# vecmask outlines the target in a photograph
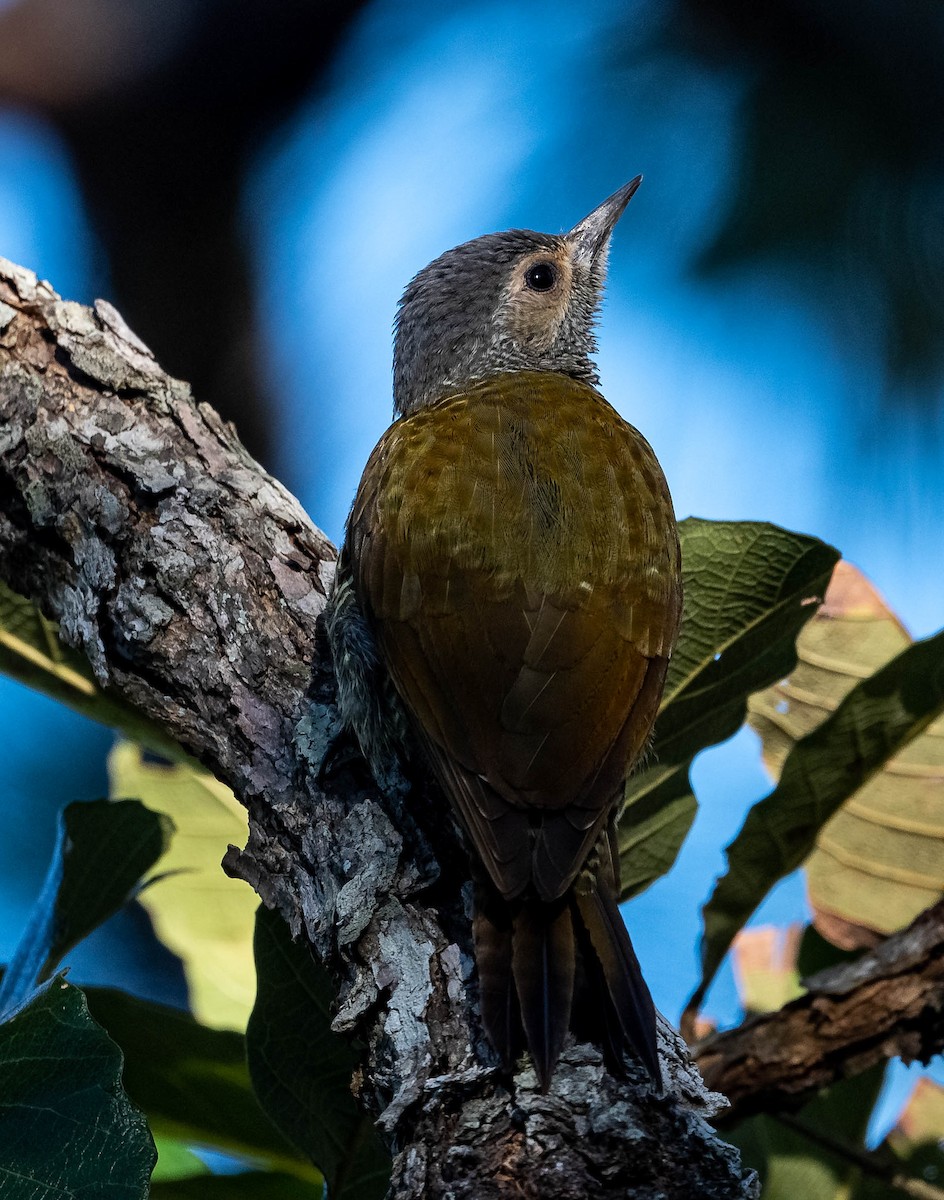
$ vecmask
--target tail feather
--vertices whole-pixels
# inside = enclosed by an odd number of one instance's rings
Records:
[[[607,878],[584,876],[571,891],[553,904],[532,897],[506,901],[484,880],[477,881],[473,930],[484,1032],[509,1069],[525,1046],[530,1052],[542,1090],[547,1090],[569,1029],[602,1047],[610,1069],[621,1073],[627,1052],[637,1055],[659,1089],[662,1085],[656,1039],[655,1010]]]
[[[512,923],[509,905],[480,885],[476,889],[476,899],[473,932],[479,979],[480,1009],[486,1035],[506,1066],[510,1068],[522,1047],[522,1041],[512,966]]]
[[[565,899],[552,905],[538,900],[523,901],[514,918],[512,941],[512,970],[526,1039],[542,1090],[547,1090],[569,1028],[573,998],[576,958],[573,918]]]
[[[591,887],[578,886],[573,892],[574,918],[582,935],[580,939],[588,978],[603,990],[610,1002],[605,1017],[609,1042],[619,1044],[621,1049],[632,1049],[643,1062],[656,1085],[661,1088],[662,1079],[657,1047],[655,1008],[615,900],[607,888],[594,883]]]

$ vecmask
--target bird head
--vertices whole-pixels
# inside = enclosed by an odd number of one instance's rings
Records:
[[[589,383],[596,384],[594,321],[601,300],[611,233],[642,179],[639,175],[608,198],[568,232],[560,236],[517,230],[483,236],[447,251],[418,273],[405,290],[397,314],[394,357],[394,413],[403,416],[448,396],[464,385],[505,372],[529,370],[558,372]]]

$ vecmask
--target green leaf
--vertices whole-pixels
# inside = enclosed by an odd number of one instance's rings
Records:
[[[680,640],[671,662],[648,765],[630,777],[625,790],[626,808],[620,821],[619,835],[623,899],[639,892],[670,868],[694,818],[696,806],[688,775],[696,753],[733,735],[744,721],[748,695],[789,673],[796,660],[795,637],[824,594],[839,552],[821,541],[762,522],[714,522],[691,517],[680,523],[684,588],[684,606]]]
[[[183,755],[176,741],[128,705],[100,687],[85,656],[61,643],[56,623],[45,618],[30,600],[13,591],[0,580],[0,672],[67,705],[74,710],[104,725],[121,730],[128,736],[173,759]]]
[[[775,1116],[762,1115],[750,1118],[726,1133],[725,1137],[741,1150],[744,1166],[757,1169],[763,1184],[763,1200],[848,1200],[850,1190],[860,1179],[860,1170],[841,1154],[833,1153],[808,1137],[793,1123],[786,1125]],[[798,1125],[823,1132],[839,1143],[864,1151],[865,1131],[884,1079],[884,1064],[880,1064],[851,1079],[844,1080],[826,1089],[801,1109],[796,1118]]]
[[[60,813],[57,840],[49,871],[28,925],[0,985],[0,1014],[18,1005],[29,995],[38,980],[48,976],[65,953],[113,914],[129,899],[142,877],[166,849],[173,827],[167,818],[146,808],[135,799],[118,803],[99,801],[70,804]]]
[[[642,892],[671,868],[695,818],[698,803],[692,793],[687,764],[682,770],[668,768],[663,774],[653,767],[648,770],[621,817],[618,829],[620,868],[621,900],[626,900]]]
[[[274,1127],[255,1099],[246,1064],[244,1037],[239,1033],[210,1029],[198,1023],[189,1013],[144,1001],[114,990],[88,988],[88,1010],[124,1052],[124,1085],[131,1099],[146,1115],[155,1136],[213,1148],[271,1166],[320,1185],[320,1177]]]
[[[237,1175],[215,1176],[206,1175],[153,1184],[150,1195],[153,1200],[323,1200],[324,1188],[322,1184],[301,1183],[290,1175],[253,1171]]]
[[[6,1200],[63,1200],[67,1197],[107,1196],[111,1200],[141,1200],[148,1195],[148,1180],[157,1155],[144,1118],[132,1105],[120,1087],[121,1051],[90,1017],[81,991],[58,977],[51,981],[8,1021],[0,1026],[0,1078],[2,1082],[2,1118],[0,1122],[0,1194]]]
[[[152,1192],[154,1183],[182,1179],[188,1179],[195,1176],[210,1174],[209,1170],[199,1157],[183,1142],[173,1138],[156,1135],[152,1128],[157,1154],[157,1163],[151,1176]]]
[[[64,832],[64,868],[56,905],[55,935],[46,966],[48,972],[65,953],[111,916],[132,897],[140,881],[166,851],[174,831],[173,822],[162,814],[151,810],[137,800],[99,801],[68,804],[61,815]]]
[[[884,1154],[893,1174],[899,1178],[917,1181],[912,1194],[922,1194],[916,1190],[923,1182],[939,1189],[944,1185],[944,1087],[925,1077],[918,1080],[913,1092],[893,1128],[878,1152]],[[889,1193],[883,1180],[866,1180],[853,1194],[852,1200],[883,1200]]]
[[[122,741],[115,746],[108,759],[111,796],[136,796],[172,818],[177,832],[157,866],[161,878],[141,894],[140,901],[152,920],[156,935],[183,963],[192,1011],[199,1020],[214,1027],[244,1030],[255,994],[252,940],[257,898],[247,883],[227,877],[220,864],[229,844],[244,844],[248,833],[246,812],[226,786],[193,760],[171,764],[149,761],[138,744]]]
[[[695,1012],[735,935],[776,882],[800,865],[812,850],[818,831],[846,799],[886,764],[887,760],[925,730],[944,708],[944,632],[908,648],[874,675],[854,687],[831,717],[795,745],[785,762],[778,787],[750,810],[741,831],[727,849],[728,867],[703,910],[702,979],[685,1012]]]
[[[330,1030],[330,1011],[335,990],[327,973],[304,943],[293,943],[288,928],[278,914],[262,908],[258,910],[254,944],[258,977],[258,996],[247,1030],[247,1056],[253,1085],[264,1109],[288,1138],[314,1161],[324,1174],[331,1200],[378,1200],[386,1194],[390,1172],[390,1159],[371,1120],[357,1108],[349,1086],[359,1059],[350,1044]]]
[[[823,938],[815,925],[811,924],[804,927],[797,956],[797,972],[800,980],[809,978],[823,970],[836,965],[855,961],[861,954],[861,950],[849,950],[839,947]]]

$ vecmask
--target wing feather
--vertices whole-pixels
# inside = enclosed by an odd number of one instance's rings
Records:
[[[563,894],[601,832],[630,767],[648,738],[680,614],[679,552],[671,503],[661,470],[647,442],[590,387],[562,375],[520,373],[499,377],[396,422],[381,441],[364,474],[348,528],[358,599],[374,630],[388,669],[440,779],[497,888],[508,898],[533,887],[544,900]]]

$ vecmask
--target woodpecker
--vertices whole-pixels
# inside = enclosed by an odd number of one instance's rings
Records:
[[[525,1048],[546,1091],[569,1029],[599,1044],[616,1071],[634,1053],[661,1087],[654,1008],[618,907],[619,861],[615,832],[627,777],[649,743],[680,621],[682,593],[677,525],[665,476],[648,442],[598,391],[594,332],[613,229],[642,179],[637,176],[562,236],[515,230],[480,237],[443,253],[410,282],[400,302],[395,328],[393,422],[370,455],[350,514],[327,619],[341,710],[381,785],[396,778],[411,745],[417,746],[464,832],[476,894],[473,930],[482,1022],[489,1039],[508,1067]]]

